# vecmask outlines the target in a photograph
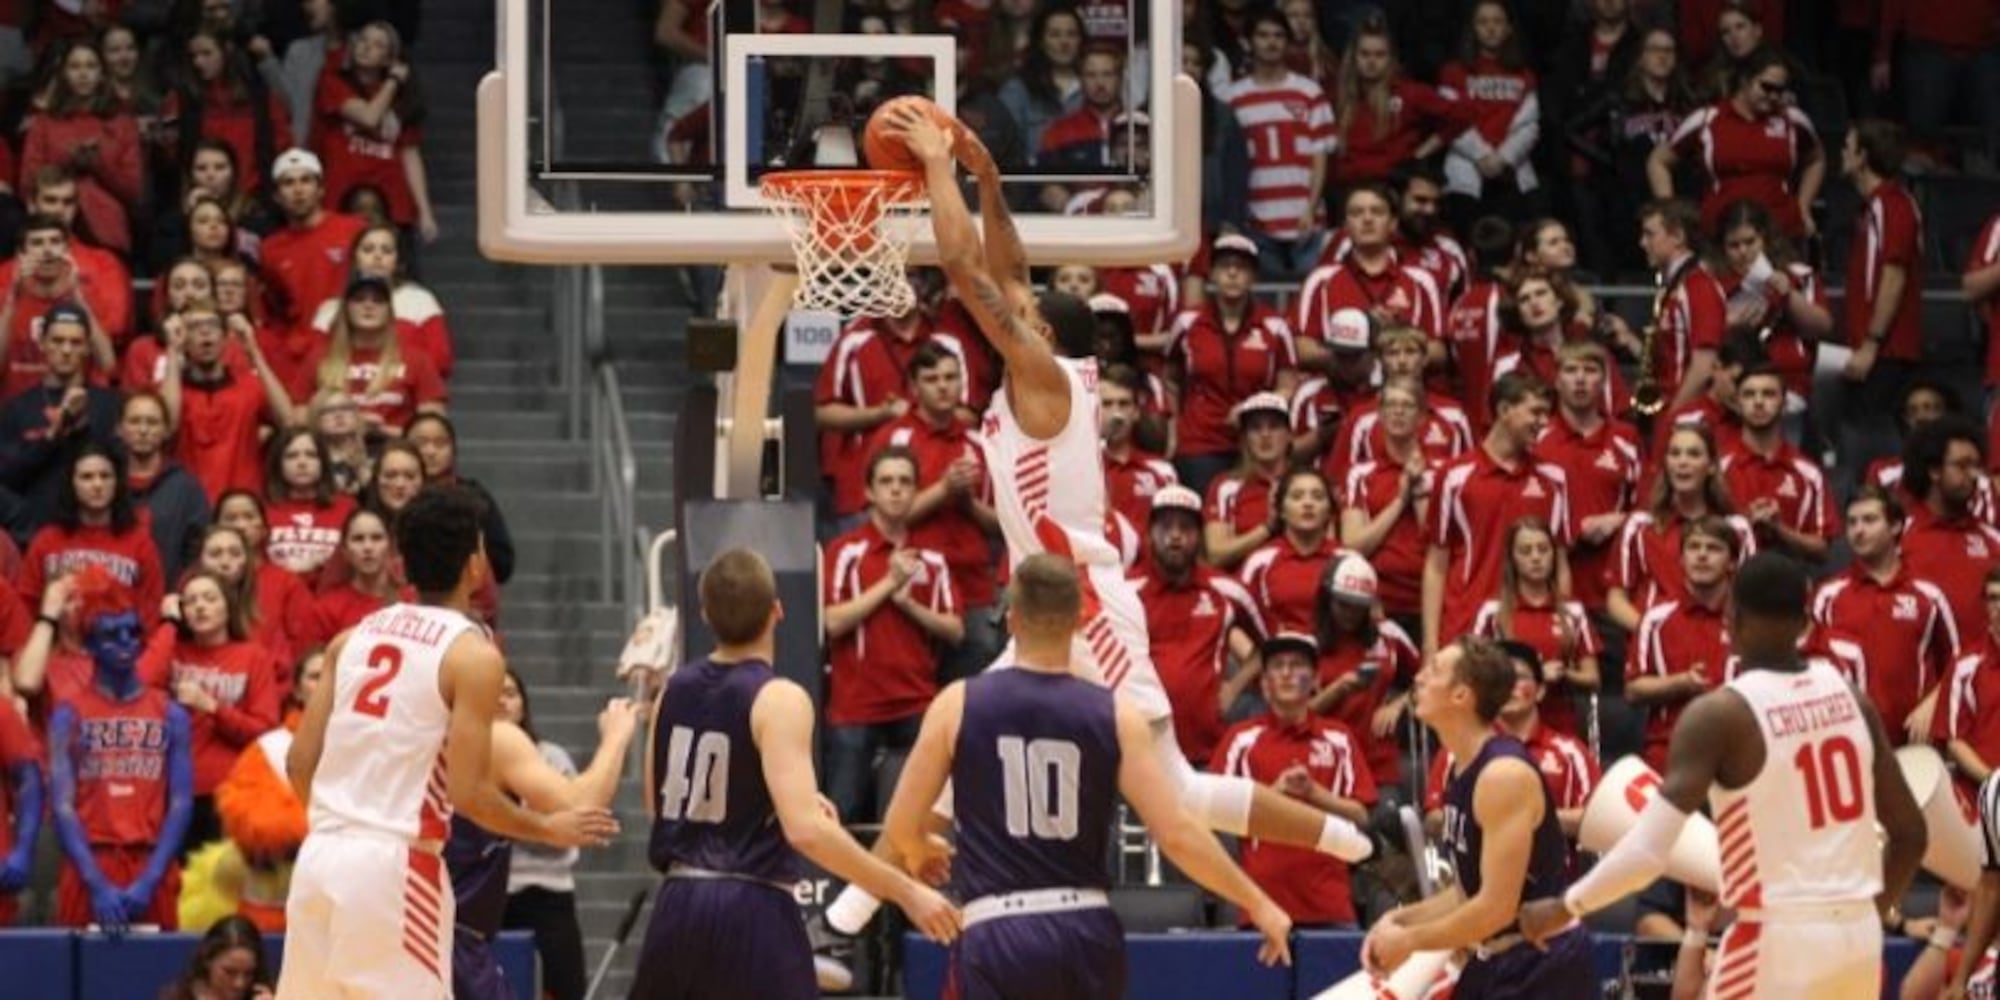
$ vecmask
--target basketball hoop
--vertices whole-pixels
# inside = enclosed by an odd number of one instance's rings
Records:
[[[759,187],[767,208],[784,223],[795,253],[799,277],[794,303],[796,308],[829,311],[844,317],[904,315],[912,309],[916,301],[905,272],[911,242],[928,201],[922,175],[910,172],[865,170],[778,171],[764,176]]]

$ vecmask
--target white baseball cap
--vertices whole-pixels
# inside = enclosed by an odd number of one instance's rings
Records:
[[[1365,351],[1370,349],[1372,341],[1372,321],[1366,312],[1354,308],[1343,308],[1333,313],[1327,323],[1327,338],[1331,349]]]
[[[1238,404],[1232,415],[1234,422],[1240,424],[1250,415],[1256,413],[1275,413],[1285,420],[1289,426],[1291,410],[1289,404],[1283,396],[1271,391],[1263,391],[1251,395]]]
[[[1130,305],[1123,297],[1109,293],[1098,293],[1091,296],[1088,301],[1088,306],[1092,313],[1100,315],[1109,314],[1130,315]]]
[[[317,177],[324,177],[324,170],[320,158],[310,151],[300,148],[293,148],[282,153],[275,159],[272,169],[273,179],[282,179],[293,172],[305,172]]]
[[[1365,558],[1351,554],[1340,558],[1328,585],[1329,591],[1336,600],[1354,604],[1372,606],[1376,601],[1379,589],[1378,575]]]
[[[1254,262],[1259,258],[1259,249],[1256,243],[1246,236],[1231,233],[1220,236],[1214,240],[1211,246],[1211,259],[1230,253],[1242,255]]]
[[[1151,510],[1154,517],[1164,510],[1176,510],[1189,512],[1200,518],[1204,512],[1202,498],[1190,488],[1177,484],[1172,484],[1160,488],[1154,495],[1151,502]]]

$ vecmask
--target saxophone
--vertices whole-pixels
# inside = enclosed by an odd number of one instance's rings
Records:
[[[1660,271],[1655,274],[1656,291],[1650,312],[1650,318],[1644,330],[1638,372],[1632,392],[1632,409],[1641,419],[1652,419],[1665,408],[1666,400],[1656,372],[1656,350],[1658,337],[1670,291],[1670,282],[1666,272]]]

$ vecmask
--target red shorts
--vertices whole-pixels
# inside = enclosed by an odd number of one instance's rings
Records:
[[[65,860],[60,867],[55,923],[63,926],[85,927],[95,922],[89,892],[75,866]],[[126,887],[142,874],[151,858],[153,846],[142,845],[127,847],[95,847],[92,851],[96,866],[113,886]],[[137,924],[156,924],[163,930],[177,930],[177,908],[180,886],[180,871],[178,863],[170,864],[156,889],[147,911],[134,917],[131,922]]]

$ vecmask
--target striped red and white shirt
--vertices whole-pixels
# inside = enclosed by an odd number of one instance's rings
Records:
[[[1319,85],[1301,74],[1289,73],[1277,83],[1267,83],[1250,76],[1240,78],[1217,95],[1232,108],[1249,144],[1249,208],[1253,223],[1264,233],[1281,241],[1295,239],[1301,234],[1299,223],[1310,207],[1313,157],[1332,154],[1335,143],[1333,108]]]

